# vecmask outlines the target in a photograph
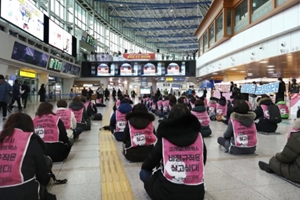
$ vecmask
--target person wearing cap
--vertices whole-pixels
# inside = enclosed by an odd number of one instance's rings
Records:
[[[295,182],[300,183],[300,153],[299,155],[300,149],[300,118],[297,118],[295,121],[288,137],[288,140],[285,146],[281,152],[272,157],[269,161],[269,163],[264,163],[266,162],[259,161],[258,166],[259,164],[260,169],[265,171],[269,173],[274,173],[287,179]]]
[[[278,78],[279,84],[279,88],[277,94],[276,92],[276,96],[275,103],[276,103],[280,101],[284,100],[284,94],[286,91],[285,83],[282,78]]]

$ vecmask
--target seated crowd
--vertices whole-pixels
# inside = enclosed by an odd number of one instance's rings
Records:
[[[52,177],[54,183],[66,183],[68,180],[57,180],[51,170],[53,162],[62,162],[66,160],[75,141],[78,140],[80,134],[85,130],[90,130],[91,124],[91,116],[87,115],[87,111],[92,104],[84,106],[85,99],[75,96],[69,106],[65,100],[58,100],[56,112],[53,105],[47,102],[42,102],[38,108],[33,119],[28,115],[24,113],[19,113],[11,114],[3,126],[0,136],[0,199],[7,200],[55,200],[56,196],[47,192],[47,186]],[[93,108],[95,112],[98,108]],[[7,159],[1,159],[7,156]]]
[[[160,200],[170,199],[175,200],[187,199],[192,200],[204,199],[205,192],[204,181],[204,167],[206,162],[207,154],[204,138],[212,136],[212,131],[210,127],[211,121],[221,121],[228,125],[222,137],[219,137],[216,142],[230,154],[254,154],[258,143],[257,132],[276,132],[277,124],[281,122],[281,114],[279,109],[266,94],[258,100],[255,111],[243,96],[228,100],[222,95],[220,99],[212,97],[208,103],[205,95],[198,97],[194,92],[192,95],[177,97],[172,95],[158,96],[143,96],[141,103],[134,105],[128,96],[119,96],[115,103],[109,126],[111,132],[117,141],[123,142],[122,154],[129,162],[142,162],[141,169],[139,175],[146,191],[151,199]],[[11,115],[6,122],[0,135],[0,154],[7,153],[15,155],[12,162],[0,161],[0,166],[6,166],[4,177],[0,172],[0,196],[7,196],[12,200],[27,199],[39,199],[39,195],[42,195],[41,199],[49,199],[54,196],[49,194],[45,187],[49,181],[49,160],[55,162],[61,162],[66,159],[74,143],[83,130],[91,130],[91,121],[97,114],[97,107],[87,98],[74,97],[68,108],[67,103],[63,100],[57,101],[57,111],[53,112],[53,105],[47,102],[41,103],[33,120],[28,115],[19,113]],[[300,117],[294,123],[286,145],[281,153],[278,153],[270,159],[269,163],[259,162],[259,167],[269,173],[273,173],[293,181],[300,183],[300,169],[298,164],[300,143]],[[18,148],[3,148],[7,143],[16,144]],[[155,114],[160,120],[156,131],[154,126]],[[43,193],[37,194],[39,183],[43,188]]]

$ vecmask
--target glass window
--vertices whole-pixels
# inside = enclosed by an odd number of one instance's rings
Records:
[[[216,23],[216,41],[217,41],[223,37],[223,13],[221,13],[221,15],[217,18]]]
[[[248,2],[249,1],[245,0],[235,9],[235,33],[237,33],[241,31],[243,29],[248,25]]]
[[[253,22],[262,17],[271,11],[272,7],[272,1],[270,0],[252,0],[252,22]]]
[[[276,6],[280,6],[281,5],[287,1],[289,0],[276,0]]]
[[[199,40],[199,55],[200,57],[203,53],[203,40],[202,36]]]
[[[227,35],[230,35],[228,36],[232,35],[232,12],[233,11],[229,10],[227,12]]]
[[[210,38],[209,46],[213,45],[215,41],[214,32],[214,23],[209,29],[209,40]]]
[[[204,35],[203,39],[204,41],[203,40],[204,44],[204,51],[205,53],[208,49],[208,35],[207,31]]]

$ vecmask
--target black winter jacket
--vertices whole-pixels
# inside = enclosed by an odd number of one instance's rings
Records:
[[[159,165],[163,157],[162,154],[162,138],[164,138],[175,145],[181,147],[188,146],[194,143],[198,136],[201,126],[197,118],[191,114],[180,118],[174,119],[168,119],[161,122],[158,127],[157,132],[158,141],[152,151],[142,165],[142,169],[148,170],[152,170]],[[193,200],[198,200],[203,199],[205,193],[203,184],[194,186],[190,186],[172,183],[165,178],[160,170],[157,170],[145,183],[145,188],[150,197],[154,200],[180,200],[184,199]],[[203,147],[204,165],[206,161],[206,148],[204,143]]]
[[[69,108],[74,111],[77,111],[83,108],[84,108],[82,119],[82,122],[80,123],[87,123],[85,122],[90,121],[86,111],[83,103],[78,101],[73,101],[69,104]]]
[[[128,122],[126,125],[124,132],[123,142],[125,146],[125,148],[127,148],[131,146],[130,132],[129,127],[129,122],[134,128],[138,129],[142,129],[146,128],[149,124],[153,122],[155,118],[153,114],[142,112],[133,112],[135,113],[130,113],[126,115],[126,120],[128,120]],[[155,145],[150,145],[152,146],[139,146],[125,150],[124,154],[127,159],[132,162],[143,162],[148,156],[148,155],[152,150],[154,146]],[[153,128],[153,132],[155,135],[155,128]]]

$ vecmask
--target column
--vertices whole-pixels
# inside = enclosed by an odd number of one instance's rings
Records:
[[[100,81],[100,85],[102,85],[104,89],[108,87],[108,78],[101,78]]]
[[[38,86],[37,91],[39,90],[42,84],[43,84],[45,85],[46,93],[48,93],[47,88],[48,90],[47,84],[48,86],[48,75],[50,74],[46,73],[39,73],[37,74],[38,82]]]
[[[153,80],[152,81],[152,90],[153,94],[155,94],[157,89],[157,81]]]
[[[70,91],[74,83],[74,78],[64,78],[63,81],[62,96],[63,99],[69,99],[69,95],[67,94],[70,94]]]
[[[8,69],[8,65],[7,65],[0,63],[0,74],[4,76],[4,78],[7,74]]]

